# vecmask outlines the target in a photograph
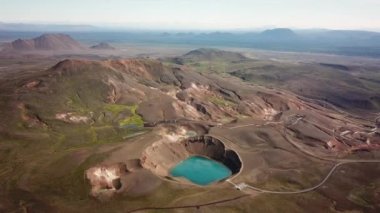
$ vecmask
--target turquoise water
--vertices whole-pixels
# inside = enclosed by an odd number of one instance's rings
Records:
[[[198,185],[207,185],[214,182],[227,178],[231,175],[231,171],[224,165],[218,162],[204,157],[198,156],[193,156],[186,159],[175,166],[170,172],[172,176],[177,177],[183,177]]]

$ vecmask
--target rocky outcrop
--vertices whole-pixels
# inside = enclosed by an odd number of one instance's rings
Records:
[[[92,188],[91,189],[90,195],[100,200],[106,200],[112,197],[113,195],[122,193],[127,191],[135,182],[136,176],[140,176],[137,174],[140,173],[142,168],[138,159],[131,159],[126,162],[122,162],[109,165],[99,165],[89,168],[85,173],[85,177],[89,182]]]
[[[20,103],[16,105],[20,112],[20,117],[26,127],[30,128],[33,127],[41,127],[46,128],[47,126],[47,125],[38,115],[31,112],[29,106],[23,103]]]
[[[71,112],[67,112],[65,113],[57,113],[55,116],[56,119],[59,120],[69,123],[77,123],[75,124],[82,123],[89,123],[91,122],[91,118],[87,116],[79,115],[75,115],[75,113]]]
[[[375,125],[377,129],[380,128],[380,116],[378,117],[377,117],[375,121]]]
[[[120,180],[121,176],[127,172],[126,165],[121,163],[109,166],[99,166],[93,167],[87,170],[85,174],[86,177],[89,181],[92,187],[91,195],[95,197],[104,196],[109,197],[113,195],[118,190],[121,188],[121,184]]]

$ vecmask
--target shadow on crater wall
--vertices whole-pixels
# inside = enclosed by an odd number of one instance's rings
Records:
[[[200,136],[198,137],[194,137],[184,140],[181,142],[189,153],[191,155],[198,155],[205,156],[222,163],[226,166],[231,170],[232,174],[236,174],[240,171],[242,164],[238,155],[234,150],[226,149],[224,144],[219,140],[210,136]]]

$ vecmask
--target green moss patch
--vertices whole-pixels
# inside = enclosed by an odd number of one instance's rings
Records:
[[[118,121],[120,127],[132,127],[139,128],[143,127],[144,122],[142,117],[141,116],[137,114],[137,111],[138,105],[130,105],[112,104],[107,104],[104,109],[115,114],[115,116],[119,115],[120,113],[128,111],[131,115]]]
[[[104,109],[113,113],[118,114],[130,108],[128,107],[130,106],[118,104],[106,104],[104,108]]]
[[[221,107],[232,107],[236,105],[236,104],[232,102],[222,98],[220,97],[214,96],[210,98],[210,101],[214,104]]]
[[[133,116],[131,116],[120,121],[119,120],[119,125],[122,127],[128,126],[127,127],[131,126],[132,127],[136,127],[140,128],[143,127],[144,122],[141,116],[137,114],[136,109],[137,111],[137,105],[132,105],[134,106],[129,106],[128,108],[130,111],[132,115]]]

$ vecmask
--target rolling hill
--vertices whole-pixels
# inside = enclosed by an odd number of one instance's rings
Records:
[[[100,42],[102,43],[99,43],[90,47],[91,49],[104,50],[113,50],[116,48],[110,45],[111,44],[104,42]]]

